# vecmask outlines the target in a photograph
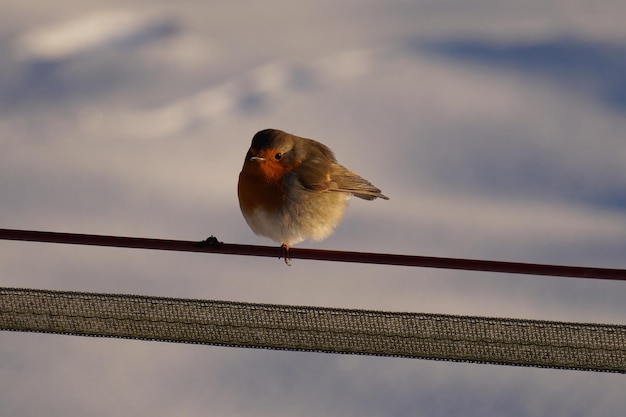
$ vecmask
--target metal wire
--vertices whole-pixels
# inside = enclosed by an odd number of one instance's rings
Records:
[[[407,266],[521,274],[614,280],[626,280],[626,269],[599,268],[510,262],[406,255],[322,250],[291,248],[289,252],[289,258],[373,264]],[[0,229],[0,239],[99,246],[210,253],[270,257],[280,257],[283,253],[279,247],[273,247],[222,243],[213,237],[201,242],[174,240],[67,233],[5,229]]]

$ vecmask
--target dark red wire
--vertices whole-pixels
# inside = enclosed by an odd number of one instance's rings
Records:
[[[626,280],[626,269],[617,269],[569,266],[481,260],[388,254],[307,249],[303,248],[290,248],[289,253],[291,259],[304,259],[374,264],[466,270],[521,274],[616,280]],[[231,244],[219,242],[214,238],[203,242],[99,235],[4,229],[0,229],[0,239],[12,240],[102,246],[190,252],[199,252],[268,257],[279,257],[281,253],[280,248],[264,246]]]

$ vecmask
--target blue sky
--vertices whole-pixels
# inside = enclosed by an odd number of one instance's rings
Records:
[[[325,2],[117,2],[60,0],[50,4],[3,2],[0,23],[0,213],[1,227],[193,240],[213,235],[229,243],[273,244],[251,233],[240,214],[235,189],[243,158],[254,133],[269,126],[322,141],[334,150],[339,161],[380,187],[390,201],[351,201],[344,221],[326,241],[299,244],[305,247],[626,268],[626,93],[624,81],[626,34],[622,19],[626,6],[607,1],[584,4],[536,1],[502,3],[492,0]],[[0,415],[198,415],[276,416],[287,415],[346,416],[623,415],[623,376],[564,371],[399,359],[268,351],[33,334],[0,333]],[[619,282],[296,261],[288,268],[279,260],[10,242],[0,242],[0,271],[4,286],[419,312],[624,324],[626,287]]]

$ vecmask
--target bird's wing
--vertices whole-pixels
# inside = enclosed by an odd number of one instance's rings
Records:
[[[373,200],[376,198],[389,199],[380,192],[382,191],[366,180],[338,163],[309,157],[298,166],[294,171],[303,187],[311,191],[318,192],[329,191],[350,193],[357,197],[368,200]]]
[[[322,155],[309,155],[294,169],[294,173],[303,187],[308,190],[318,192],[327,191],[331,185],[331,162]]]
[[[329,191],[349,192],[355,196],[367,200],[373,200],[377,198],[388,200],[388,197],[382,194],[380,189],[376,187],[371,183],[357,174],[339,164],[335,163],[331,164],[330,175],[330,182],[328,188]]]
[[[373,186],[370,182],[336,162],[334,155],[330,149],[319,142],[315,142],[315,146],[308,146],[306,154],[302,154],[302,158],[299,165],[293,171],[304,188],[316,192],[330,191],[350,193],[357,197],[368,200],[372,200],[376,198],[388,199],[377,187]]]

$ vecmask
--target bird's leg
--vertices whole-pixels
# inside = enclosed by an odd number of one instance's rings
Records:
[[[279,259],[284,258],[285,263],[289,266],[291,266],[290,261],[291,259],[289,253],[289,245],[284,243],[280,246],[280,250]]]

